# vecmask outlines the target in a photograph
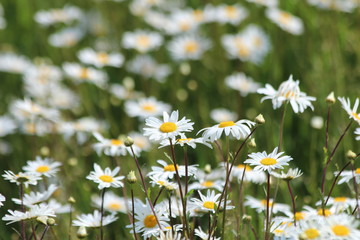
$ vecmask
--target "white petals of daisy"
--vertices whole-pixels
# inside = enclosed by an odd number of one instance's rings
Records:
[[[16,211],[8,210],[9,214],[7,214],[1,219],[4,221],[9,221],[7,225],[12,223],[21,221],[26,220],[35,219],[38,217],[44,216],[49,217],[56,217],[54,210],[49,208],[47,204],[42,204],[38,205],[35,205],[31,207],[29,211],[23,212],[15,210]]]
[[[101,51],[95,51],[91,48],[87,48],[82,50],[78,53],[78,57],[82,63],[86,64],[90,64],[95,66],[99,68],[101,68],[105,66],[120,67],[123,63],[124,61],[124,57],[119,53],[109,53]]]
[[[53,161],[53,159],[47,158],[42,158],[39,156],[37,156],[35,161],[27,161],[27,165],[23,167],[23,170],[30,173],[36,174],[40,176],[44,176],[49,177],[55,176],[58,171],[61,164],[60,162]]]
[[[164,112],[166,112],[170,111],[171,107],[170,105],[160,101],[157,101],[154,97],[150,97],[148,98],[143,98],[136,100],[138,101],[129,100],[125,102],[125,110],[127,114],[131,117],[139,117],[142,119],[144,119],[148,117],[155,117],[160,115]]]
[[[93,228],[97,228],[97,227],[109,225],[110,223],[114,222],[118,219],[115,215],[115,213],[111,214],[112,215],[104,216],[102,218],[102,214],[97,210],[96,210],[91,214],[81,214],[79,217],[78,215],[76,220],[73,220],[72,225],[75,226],[81,226]]]
[[[99,184],[98,187],[100,189],[112,187],[119,188],[119,187],[123,187],[123,183],[120,181],[125,178],[123,177],[125,176],[120,176],[116,177],[115,175],[120,171],[120,167],[116,167],[113,171],[109,168],[105,168],[105,170],[102,170],[100,166],[98,164],[94,164],[94,170],[96,171],[91,171],[89,175],[86,178],[95,182]]]
[[[304,31],[303,23],[301,19],[297,17],[296,17],[289,13],[276,8],[270,8],[266,10],[266,16],[273,22],[279,26],[283,30],[295,35],[301,35]]]
[[[255,166],[253,171],[266,171],[270,173],[271,173],[272,170],[277,169],[283,169],[283,166],[288,165],[289,161],[293,160],[292,157],[288,156],[281,156],[284,152],[277,153],[278,149],[277,146],[273,151],[272,153],[268,154],[264,151],[265,152],[252,153],[249,155],[249,159],[247,159],[244,163],[250,164],[251,166]]]
[[[272,172],[271,175],[277,178],[279,178],[288,181],[292,180],[299,177],[303,174],[300,169],[296,168],[294,169],[290,168],[287,173],[286,173],[282,171],[281,172],[280,174],[275,172]]]
[[[198,211],[205,212],[210,212],[215,213],[215,212],[218,208],[223,209],[224,207],[224,201],[222,201],[220,208],[219,205],[219,199],[221,195],[220,193],[217,194],[216,195],[214,190],[207,190],[206,196],[204,195],[199,191],[198,191],[201,200],[194,198],[191,199],[191,200],[197,208]],[[226,209],[233,209],[234,207],[229,205],[230,201],[227,201]]]
[[[338,97],[338,99],[341,103],[342,104],[342,108],[348,113],[349,117],[349,118],[354,119],[359,125],[360,123],[360,111],[358,114],[357,110],[358,111],[359,102],[359,98],[356,98],[355,102],[352,109],[351,106],[350,99],[348,98],[345,99],[345,97]]]
[[[355,135],[358,135],[354,138],[359,141],[360,141],[360,128],[356,128],[354,132]]]
[[[4,179],[9,181],[18,185],[23,184],[26,186],[24,187],[28,187],[28,185],[37,185],[37,181],[42,179],[41,178],[39,175],[32,173],[26,173],[20,172],[16,174],[11,171],[5,171],[5,174],[1,175],[5,178]]]
[[[195,35],[183,35],[176,37],[170,42],[168,46],[168,50],[169,50],[173,59],[178,60],[199,60],[202,56],[202,55],[206,50],[210,48],[211,44],[209,40]]]
[[[161,46],[162,42],[163,42],[163,38],[159,33],[141,30],[138,30],[134,32],[128,32],[124,33],[123,39],[122,43],[124,48],[129,49],[135,49],[141,53],[145,53],[160,46]]]
[[[127,149],[122,140],[118,139],[108,139],[104,138],[101,134],[100,134],[96,132],[93,133],[94,137],[99,141],[93,145],[93,147],[99,156],[103,153],[108,156],[125,156],[127,153]]]
[[[259,89],[261,85],[258,83],[254,82],[252,78],[247,76],[243,73],[235,73],[225,78],[225,84],[229,87],[240,92],[241,96],[245,97],[246,96],[250,93],[255,93]]]

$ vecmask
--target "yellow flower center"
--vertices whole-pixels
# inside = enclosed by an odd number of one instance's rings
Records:
[[[360,168],[358,168],[355,170],[355,174],[360,174]]]
[[[253,39],[253,43],[256,47],[260,47],[262,44],[262,39],[258,37],[256,37]]]
[[[302,212],[296,212],[295,215],[295,219],[298,220],[303,220],[305,218],[305,214]]]
[[[225,10],[226,16],[230,18],[231,19],[235,18],[236,16],[237,11],[236,7],[232,6],[228,6],[224,8],[226,9]]]
[[[250,171],[253,169],[251,167],[243,164],[239,164],[237,167],[237,168],[242,169],[246,168],[245,169],[245,171]]]
[[[281,235],[284,231],[280,229],[277,229],[273,232],[276,234]]]
[[[323,211],[323,209],[319,209],[317,213],[319,214],[317,215],[325,216],[326,217],[331,215],[332,214],[330,210],[326,209]]]
[[[109,57],[107,53],[101,52],[97,54],[98,61],[104,64],[108,63]]]
[[[86,68],[82,68],[80,72],[79,78],[80,77],[82,79],[88,79],[89,77],[89,70]]]
[[[293,97],[295,97],[295,92],[291,91],[289,91],[285,93],[284,96],[284,97],[288,99],[288,98]]]
[[[218,128],[223,128],[233,126],[236,124],[232,121],[224,121],[226,122],[221,122],[218,126]]]
[[[44,173],[49,171],[50,169],[48,166],[45,165],[37,167],[36,171],[40,173]]]
[[[289,13],[283,12],[279,14],[281,15],[280,16],[279,19],[280,23],[284,24],[288,24],[291,19],[291,15]]]
[[[176,141],[181,142],[189,142],[194,138],[187,138],[183,139],[179,139]]]
[[[184,22],[180,24],[180,29],[183,31],[188,31],[190,28],[190,24],[188,22]]]
[[[160,131],[164,133],[174,132],[177,128],[177,125],[175,123],[171,122],[167,122],[163,123],[160,127]]]
[[[263,159],[259,162],[263,165],[267,165],[267,166],[276,164],[277,162],[277,160],[273,158],[265,158]]]
[[[197,51],[199,47],[197,42],[193,41],[189,41],[185,46],[185,52],[189,53],[193,53]]]
[[[210,181],[206,181],[202,183],[202,186],[207,187],[212,187],[214,184],[214,182]]]
[[[352,111],[352,115],[354,118],[355,119],[359,121],[360,121],[360,114],[353,112]]]
[[[112,176],[106,175],[101,175],[99,178],[101,181],[109,183],[113,182],[113,180],[114,180]]]
[[[350,232],[349,228],[343,225],[334,225],[332,228],[333,233],[337,236],[348,236]]]
[[[214,209],[215,207],[215,203],[211,201],[206,201],[203,203],[203,207],[210,209]]]
[[[146,104],[142,106],[142,109],[147,112],[154,112],[155,111],[155,107],[153,105],[149,104]]]
[[[267,205],[267,201],[264,199],[265,200],[261,200],[261,204],[265,206]],[[274,204],[270,201],[269,204],[270,207]]]
[[[166,183],[163,181],[157,181],[158,184],[162,186]]]
[[[146,216],[144,220],[144,224],[146,228],[153,228],[157,225],[156,218],[154,215],[149,215],[147,216]]]
[[[118,146],[123,144],[124,143],[120,140],[116,139],[111,139],[111,145],[113,145]]]
[[[193,11],[193,15],[196,21],[202,21],[204,17],[203,11],[199,9]]]
[[[164,171],[167,171],[172,172],[176,171],[174,164],[169,164],[171,165],[168,165],[164,167]],[[177,167],[178,169],[178,164]]]
[[[137,44],[141,47],[148,47],[150,44],[150,40],[148,36],[142,35],[144,36],[139,36],[137,39]]]
[[[110,203],[108,206],[109,209],[115,211],[119,211],[121,209],[121,205],[118,203],[117,203],[113,202],[115,203]]]
[[[313,239],[317,238],[320,235],[318,230],[313,228],[311,228],[306,230],[305,229],[304,233],[307,239]]]
[[[344,202],[348,199],[345,197],[336,197],[335,199],[334,197],[334,202]]]

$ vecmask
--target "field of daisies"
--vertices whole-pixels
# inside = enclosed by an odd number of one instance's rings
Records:
[[[360,0],[191,0],[54,0],[2,0],[0,6],[0,240],[118,240],[122,239],[147,240],[259,240],[322,240],[356,240],[360,239],[360,59]]]

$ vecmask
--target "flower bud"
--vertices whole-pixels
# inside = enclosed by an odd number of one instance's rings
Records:
[[[134,171],[130,171],[128,175],[127,176],[127,182],[131,184],[132,184],[136,183],[137,179]]]
[[[251,138],[249,142],[247,144],[249,148],[256,148],[257,144],[256,146],[255,138]]]
[[[206,164],[204,168],[205,173],[209,174],[212,170],[211,165],[210,164]]]
[[[264,124],[265,122],[265,120],[262,114],[260,114],[255,118],[255,122],[258,124]]]
[[[76,203],[76,201],[71,195],[68,199],[68,203],[72,204]]]
[[[334,92],[332,92],[327,96],[326,101],[328,104],[334,104],[336,101],[336,99],[334,95]]]
[[[88,235],[86,228],[87,227],[81,226],[80,226],[77,232],[77,237],[80,239],[86,238]]]
[[[355,154],[352,150],[348,150],[346,154],[346,157],[351,160],[355,160],[357,155],[356,156],[356,152]]]
[[[47,221],[47,225],[51,226],[55,225],[56,222],[54,218],[48,218]]]
[[[40,151],[41,155],[46,157],[47,156],[50,154],[50,149],[46,146],[42,146],[44,147],[41,147]]]
[[[48,217],[46,216],[40,216],[36,218],[36,221],[45,225],[47,225],[47,223]]]
[[[127,136],[124,141],[125,146],[128,147],[132,146],[134,143],[134,141],[131,137]]]
[[[244,215],[242,219],[242,221],[246,224],[250,223],[252,221],[252,217],[248,215]]]

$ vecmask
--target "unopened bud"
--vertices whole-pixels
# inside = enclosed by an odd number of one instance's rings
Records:
[[[248,215],[244,215],[242,219],[242,221],[246,224],[250,223],[252,221],[252,217]]]
[[[72,204],[76,203],[76,201],[71,195],[68,199],[68,203]]]
[[[247,145],[248,145],[249,148],[256,148],[257,144],[256,146],[255,138],[251,138]]]
[[[48,218],[47,221],[47,225],[51,226],[55,225],[56,222],[54,218]]]
[[[357,155],[356,156],[356,152],[355,154],[352,150],[348,150],[346,154],[346,157],[351,160],[355,160]]]
[[[47,146],[43,146],[42,148],[41,146],[40,152],[42,156],[48,156],[50,154],[50,150]]]
[[[165,186],[166,190],[170,191],[170,192],[175,190],[176,188],[171,184],[166,184]]]
[[[40,216],[36,218],[36,221],[45,225],[47,225],[47,223],[48,217],[46,216]]]
[[[336,101],[336,99],[334,95],[334,92],[332,92],[327,96],[326,101],[328,104],[334,104]]]
[[[127,179],[128,183],[129,183],[131,184],[136,183],[137,179],[134,171],[130,171],[128,175],[127,174]]]
[[[265,120],[262,114],[260,114],[255,118],[255,122],[258,124],[264,124],[265,122]]]
[[[134,141],[131,137],[127,136],[124,141],[125,146],[129,147],[133,145],[134,143]]]
[[[74,157],[73,157],[69,159],[68,162],[69,165],[74,167],[75,166],[78,164],[78,159]]]
[[[81,226],[80,226],[77,232],[77,237],[80,239],[86,238],[88,235],[86,228],[87,227]]]
[[[205,173],[209,174],[212,170],[211,165],[210,164],[206,164],[204,168]]]
[[[191,66],[187,63],[182,63],[180,66],[180,72],[184,75],[188,75],[191,71]]]

